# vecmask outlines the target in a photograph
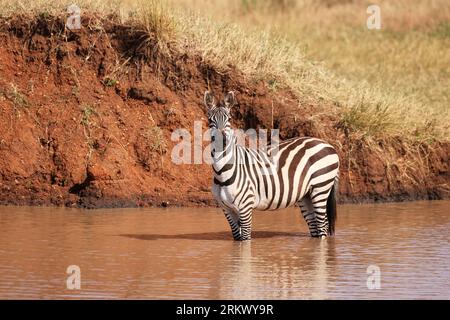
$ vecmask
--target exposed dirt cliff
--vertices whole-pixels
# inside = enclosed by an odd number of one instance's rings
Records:
[[[82,29],[75,32],[66,29],[62,18],[45,15],[31,17],[0,18],[0,204],[41,205],[57,205],[95,207],[163,205],[215,205],[210,192],[211,170],[207,164],[177,165],[171,161],[171,151],[176,142],[171,141],[171,132],[180,127],[193,132],[195,120],[203,121],[203,129],[207,128],[202,98],[208,86],[216,95],[234,89],[239,104],[234,111],[234,126],[242,128],[279,128],[282,138],[307,135],[325,139],[338,149],[342,161],[340,191],[340,199],[344,202],[447,198],[450,194],[450,142],[408,144],[400,137],[368,141],[328,115],[324,106],[319,107],[309,104],[307,99],[300,99],[287,90],[273,90],[263,82],[251,82],[231,66],[227,72],[216,70],[196,54],[184,54],[169,45],[163,49],[154,35],[134,25],[122,25],[113,17],[103,18],[85,14],[82,21]]]

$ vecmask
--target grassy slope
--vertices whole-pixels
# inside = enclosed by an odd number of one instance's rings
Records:
[[[322,98],[343,107],[333,111],[340,113],[346,125],[358,131],[363,135],[375,136],[396,135],[423,141],[450,138],[450,106],[450,64],[450,3],[444,0],[420,1],[379,1],[382,18],[382,31],[370,31],[365,27],[367,16],[366,9],[370,2],[366,1],[245,1],[210,1],[207,6],[203,1],[185,0],[186,7],[193,6],[221,20],[235,22],[247,30],[263,30],[274,38],[282,36],[286,41],[279,44],[290,50],[269,63],[281,68],[287,75],[272,66],[268,68],[279,75],[283,80],[300,93]]]

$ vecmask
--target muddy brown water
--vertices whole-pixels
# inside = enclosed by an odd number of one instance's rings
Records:
[[[450,201],[437,201],[388,204],[340,205],[336,236],[325,240],[313,239],[308,236],[306,226],[297,208],[274,212],[257,212],[254,217],[253,240],[247,244],[232,241],[224,218],[218,209],[110,209],[89,211],[77,209],[22,207],[0,207],[0,298],[50,299],[64,298],[237,299],[292,299],[403,298],[450,299]],[[80,289],[67,289],[67,267],[74,264],[80,268]],[[374,270],[373,274],[366,273],[369,266]],[[377,278],[376,267],[381,272]]]

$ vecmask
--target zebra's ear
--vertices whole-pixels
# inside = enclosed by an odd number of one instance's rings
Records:
[[[225,106],[229,109],[231,109],[236,103],[236,101],[235,96],[233,91],[229,91],[227,95],[226,95],[224,100]]]
[[[204,102],[205,106],[209,109],[212,109],[215,105],[215,100],[213,95],[209,91],[205,91],[204,98]]]

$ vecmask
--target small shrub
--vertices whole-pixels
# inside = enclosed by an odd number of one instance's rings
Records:
[[[117,85],[118,83],[119,82],[115,79],[111,79],[113,78],[106,77],[103,81],[103,84],[108,87],[113,87]]]
[[[85,126],[89,126],[91,123],[91,116],[97,114],[97,113],[94,107],[90,105],[86,105],[83,109],[82,111],[82,115],[81,124]]]
[[[150,128],[144,133],[144,137],[149,140],[149,147],[152,152],[156,152],[160,154],[161,155],[165,154],[167,151],[167,144],[163,134],[163,132],[161,128],[157,126],[154,126]]]
[[[40,18],[43,19],[48,19],[50,17],[50,13],[47,11],[43,11],[45,12],[41,12],[39,15]]]
[[[445,39],[446,38],[450,38],[450,22],[444,21],[446,22],[442,22],[429,34],[432,36]]]
[[[11,89],[9,93],[9,97],[10,99],[13,103],[15,108],[21,108],[28,107],[29,105],[29,103],[26,97],[26,96],[21,93],[16,85],[12,84],[11,87]]]
[[[389,111],[389,107],[378,103],[373,105],[362,100],[358,105],[354,106],[343,112],[340,124],[343,128],[350,129],[350,131],[357,131],[366,135],[374,135],[381,134],[391,125],[391,121]]]
[[[176,109],[174,107],[170,107],[166,109],[163,112],[166,117],[168,117],[172,116],[176,114]]]

